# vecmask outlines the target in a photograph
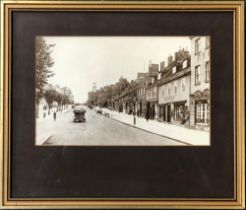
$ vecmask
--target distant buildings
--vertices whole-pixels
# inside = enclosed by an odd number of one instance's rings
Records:
[[[147,79],[146,94],[147,108],[146,106],[147,112],[147,117],[150,119],[155,119],[157,118],[157,114],[158,96],[157,97],[158,90],[157,81],[158,77],[158,73],[159,65],[157,64],[149,64],[149,70],[147,76],[146,74]]]
[[[95,91],[97,90],[97,86],[95,82],[93,84],[92,91],[96,92]]]
[[[136,89],[137,96],[137,115],[140,116],[145,117],[146,109],[147,109],[146,92],[147,77],[147,73],[138,73],[137,80],[137,91]]]
[[[158,64],[149,64],[148,72],[144,73],[138,73],[136,80],[129,81],[125,78],[121,77],[117,83],[94,90],[88,93],[88,104],[104,107],[120,112],[137,115],[139,117],[144,117],[147,119],[154,119],[162,122],[171,123],[188,127],[208,130],[210,123],[210,42],[209,37],[191,37],[191,53],[184,49],[177,51],[174,56],[170,55],[167,60],[167,64],[163,61]]]
[[[88,103],[92,105],[96,105],[97,103],[97,97],[98,99],[97,92],[95,91],[92,91],[88,92]]]

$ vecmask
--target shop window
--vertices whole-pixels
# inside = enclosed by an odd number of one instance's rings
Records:
[[[209,109],[207,101],[200,101],[196,103],[196,123],[203,123],[208,124],[209,120]]]
[[[199,85],[200,83],[200,65],[199,65],[195,67],[195,85]]]
[[[183,103],[182,105],[175,105],[174,108],[174,120],[179,121],[181,121],[183,117],[184,107]]]

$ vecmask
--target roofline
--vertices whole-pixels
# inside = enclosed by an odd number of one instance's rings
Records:
[[[185,76],[188,75],[190,75],[191,71],[191,68],[189,67],[181,71],[176,73],[177,74],[172,75],[167,78],[163,80],[159,80],[157,83],[158,86],[160,86],[164,84],[166,84],[172,81]]]

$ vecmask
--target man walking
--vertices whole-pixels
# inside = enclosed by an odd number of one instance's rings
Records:
[[[56,120],[56,112],[54,111],[53,115],[55,122]]]

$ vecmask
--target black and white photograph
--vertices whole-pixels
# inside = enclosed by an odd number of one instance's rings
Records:
[[[12,1],[1,0],[1,89],[0,93],[1,109],[1,132],[2,142],[0,146],[1,166],[0,173],[1,179],[0,186],[1,190],[0,207],[11,209],[48,209],[238,209],[245,209],[245,118],[245,103],[244,18],[245,4],[241,1],[186,1],[182,0],[138,1],[77,1],[59,0],[55,1],[25,0]]]
[[[35,103],[36,131],[35,146],[41,146],[210,146],[210,124],[211,120],[210,109],[210,36],[204,36],[63,36],[36,36],[35,71],[36,99]]]

